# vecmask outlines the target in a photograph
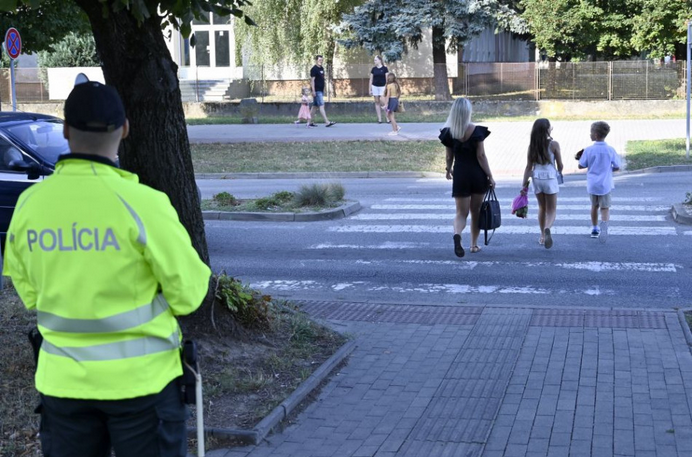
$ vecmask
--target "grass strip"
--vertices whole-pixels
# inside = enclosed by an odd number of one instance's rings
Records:
[[[335,142],[251,143],[205,144],[191,144],[195,173],[288,172],[356,172],[379,171],[443,171],[445,166],[445,149],[438,141],[339,141]]]
[[[626,159],[628,171],[638,170],[651,167],[660,166],[685,165],[692,165],[692,160],[686,158],[686,139],[680,139],[652,140],[634,141],[628,141],[626,148]]]
[[[320,172],[358,172],[393,171],[442,172],[444,168],[444,149],[437,140],[427,141],[354,141],[262,143],[191,144],[195,173]],[[692,160],[686,158],[685,139],[629,141],[626,147],[627,171],[634,171],[657,166],[692,165]]]

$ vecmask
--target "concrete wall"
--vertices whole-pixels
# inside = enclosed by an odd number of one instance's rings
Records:
[[[522,116],[599,118],[637,116],[647,115],[653,118],[658,117],[676,115],[684,116],[686,109],[685,100],[655,100],[653,101],[495,101],[473,101],[473,113],[501,117]],[[240,116],[239,103],[231,102],[227,103],[185,103],[186,117]],[[452,102],[420,101],[405,101],[407,113],[426,114],[446,114],[449,110]],[[361,114],[372,109],[372,102],[340,102],[336,103],[326,103],[329,115],[350,114]],[[298,102],[288,103],[259,103],[259,117],[280,115],[293,117],[299,108]]]
[[[105,79],[101,67],[70,67],[66,68],[47,68],[48,78],[49,100],[65,100],[74,86],[76,76],[80,73],[84,73],[90,80],[105,83]]]
[[[546,117],[565,116],[607,119],[612,116],[621,117],[646,115],[653,118],[673,115],[684,116],[686,111],[686,100],[655,100],[653,101],[537,101],[473,101],[474,113],[500,117],[523,116],[539,116]],[[229,117],[240,116],[239,102],[210,102],[206,103],[183,103],[186,117],[195,118],[228,116]],[[407,113],[428,114],[447,113],[452,102],[418,101],[405,101]],[[328,114],[361,114],[372,109],[372,102],[338,102],[340,103],[327,103]],[[259,117],[280,115],[294,116],[298,109],[298,103],[258,103]],[[62,117],[63,102],[38,104],[19,104],[18,109],[22,111],[49,114]],[[6,110],[8,105],[2,105]]]

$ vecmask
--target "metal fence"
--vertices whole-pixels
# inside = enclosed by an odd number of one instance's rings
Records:
[[[484,99],[529,100],[564,99],[569,100],[660,100],[681,97],[685,95],[685,62],[662,63],[648,60],[636,61],[586,62],[463,63],[454,68],[447,67],[450,94]],[[334,71],[333,87],[329,88],[328,95],[343,99],[368,97],[370,65],[349,65]],[[305,71],[300,71],[300,76],[273,79],[271,73],[264,71],[264,79],[253,79],[250,95],[273,100],[295,100],[299,98],[300,86],[310,83]],[[396,74],[404,95],[433,99],[435,92],[433,69],[429,68],[426,76],[401,63],[388,65],[389,70]]]
[[[451,94],[482,99],[515,100],[541,100],[552,99],[575,100],[659,100],[681,98],[685,96],[686,65],[684,61],[664,63],[647,60],[635,61],[589,62],[463,63],[446,69]],[[302,86],[309,86],[309,68],[290,71],[271,72],[259,67],[249,67],[244,70],[245,79],[205,80],[201,78],[181,80],[181,91],[185,101],[213,101],[236,100],[247,97],[261,98],[265,101],[299,101]],[[328,86],[326,95],[331,99],[348,100],[368,97],[371,64],[343,65],[334,71],[333,85]],[[433,68],[414,67],[401,62],[388,65],[389,70],[397,75],[404,95],[424,99],[433,99],[435,94]],[[15,73],[15,87],[18,103],[38,103],[51,101],[47,84],[39,68],[16,68]],[[9,69],[0,69],[0,102],[5,109],[11,103]]]
[[[15,90],[18,103],[41,103],[49,101],[48,86],[42,81],[40,68],[15,68]],[[10,70],[4,68],[0,70],[0,103],[5,111],[12,102],[11,97]]]

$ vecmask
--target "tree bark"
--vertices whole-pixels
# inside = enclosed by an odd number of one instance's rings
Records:
[[[446,60],[445,39],[443,33],[443,29],[439,27],[432,27],[432,40],[433,62],[434,66],[433,75],[433,79],[435,94],[435,100],[442,101],[451,100],[448,78]]]
[[[209,257],[199,199],[194,174],[176,66],[172,59],[165,42],[159,17],[153,16],[140,25],[127,9],[116,13],[111,11],[104,17],[101,2],[90,0],[75,0],[76,4],[84,10],[90,20],[106,83],[115,87],[121,96],[130,124],[130,135],[121,145],[119,153],[121,167],[138,175],[141,182],[167,194],[191,238],[193,246],[205,263],[209,264]],[[211,303],[209,294],[204,304],[194,315],[208,314]]]
[[[130,136],[121,144],[120,161],[123,168],[137,174],[141,182],[167,194],[178,213],[180,219],[190,235],[194,247],[205,262],[209,264],[209,259],[199,198],[197,193],[183,108],[177,73],[177,65],[173,62],[165,42],[159,17],[152,17],[140,25],[127,9],[116,13],[110,11],[107,17],[103,17],[102,3],[89,0],[74,0],[86,13],[90,20],[106,83],[115,87],[122,98],[130,125]]]

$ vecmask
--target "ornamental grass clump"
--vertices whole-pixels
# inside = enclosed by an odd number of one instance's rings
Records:
[[[327,206],[332,205],[341,201],[345,195],[345,190],[341,184],[337,183],[331,183],[327,184],[321,183],[316,183],[311,185],[303,185],[295,195],[295,202],[296,206]]]

